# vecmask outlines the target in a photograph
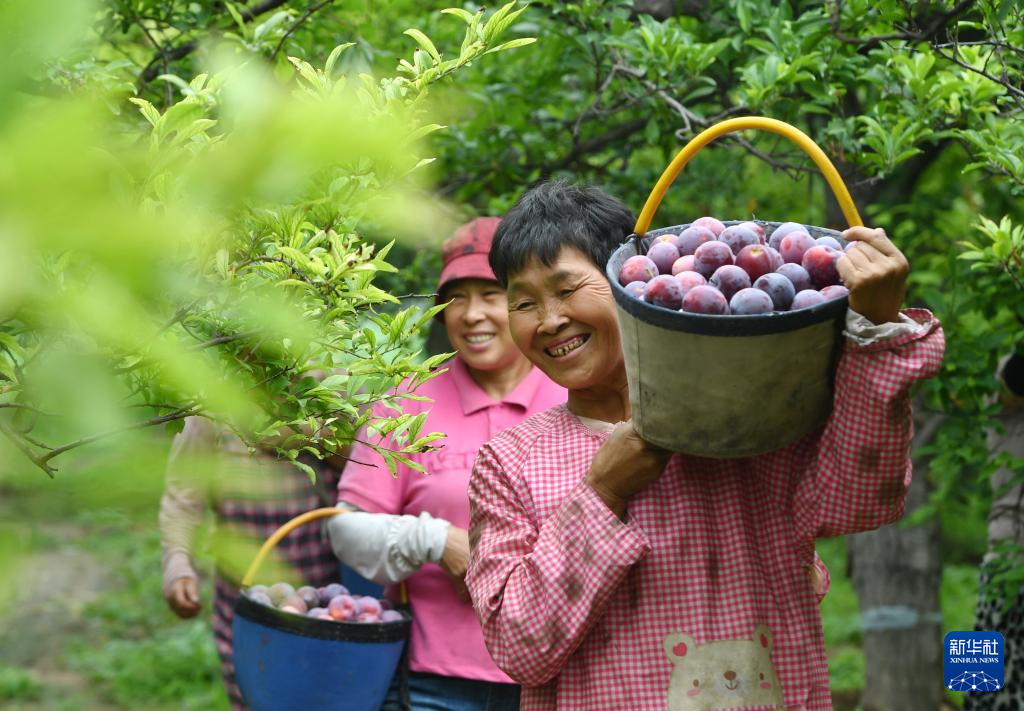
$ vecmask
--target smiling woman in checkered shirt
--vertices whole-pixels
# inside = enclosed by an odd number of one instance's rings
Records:
[[[635,219],[622,204],[597,189],[547,182],[525,194],[502,222],[490,254],[491,267],[507,290],[512,337],[532,362],[569,392],[568,403],[538,414],[487,442],[477,457],[470,484],[472,554],[466,581],[482,624],[487,647],[500,668],[523,685],[521,709],[830,710],[827,659],[819,611],[806,575],[816,538],[870,530],[901,518],[910,477],[911,384],[938,372],[944,345],[941,327],[928,311],[913,309],[900,312],[908,269],[906,260],[879,229],[853,228],[843,235],[859,245],[837,265],[851,294],[844,348],[836,374],[834,410],[825,428],[773,453],[743,459],[713,460],[666,452],[643,441],[631,426],[627,383],[611,287],[603,272],[607,258],[630,232]]]

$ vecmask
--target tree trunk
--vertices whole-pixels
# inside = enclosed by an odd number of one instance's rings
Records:
[[[861,704],[864,711],[937,711],[942,701],[943,642],[939,596],[941,578],[940,529],[938,521],[931,521],[921,526],[906,528],[897,523],[878,530],[849,537],[848,548],[853,584],[859,599],[866,666],[866,682]],[[927,500],[930,490],[927,458],[915,458],[913,482],[909,490],[906,509],[908,514]],[[915,417],[917,426],[914,448],[921,447],[933,437],[943,419],[941,414],[924,412],[923,417]]]

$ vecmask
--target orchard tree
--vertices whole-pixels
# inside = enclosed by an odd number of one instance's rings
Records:
[[[193,76],[161,75],[175,98],[161,107],[132,93],[121,62],[95,60],[118,47],[89,38],[89,9],[66,7],[57,21],[24,2],[6,4],[4,25],[22,31],[10,40],[23,60],[4,71],[0,242],[5,257],[0,268],[0,432],[7,447],[52,477],[65,453],[120,432],[205,416],[234,431],[251,446],[273,449],[313,475],[298,455],[342,456],[362,425],[397,436],[398,448],[380,451],[392,469],[441,435],[420,433],[423,418],[401,415],[401,399],[417,398],[414,388],[434,375],[446,355],[422,357],[420,329],[441,307],[420,309],[375,285],[376,276],[397,270],[387,260],[390,247],[365,240],[366,232],[423,240],[451,229],[426,192],[422,168],[431,162],[422,138],[443,127],[431,121],[426,98],[431,87],[485,55],[527,44],[531,39],[500,40],[523,10],[508,4],[491,13],[451,10],[445,18],[463,34],[460,49],[445,59],[426,35],[413,28],[404,33],[414,52],[389,76],[340,71],[339,64],[352,43],[339,44],[322,60],[287,57],[289,72],[273,72],[253,49],[291,16],[274,15],[251,27],[275,2],[240,9],[229,3],[214,3],[237,23],[203,51],[208,71]],[[154,41],[151,15],[201,7],[198,3],[120,2],[149,41]],[[370,405],[382,401],[395,412],[392,418],[371,421]],[[393,389],[406,379],[414,392],[397,396]]]

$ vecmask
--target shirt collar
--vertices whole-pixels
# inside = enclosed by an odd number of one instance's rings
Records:
[[[477,383],[471,376],[465,363],[457,355],[450,361],[449,369],[463,412],[467,416],[486,408],[501,404],[512,404],[526,410],[532,403],[545,376],[540,370],[532,366],[528,375],[509,393],[499,402],[492,399]]]

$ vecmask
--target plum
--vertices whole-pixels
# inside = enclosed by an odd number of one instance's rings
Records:
[[[822,288],[819,293],[826,300],[831,300],[846,297],[849,295],[849,290],[843,285],[836,284]]]
[[[776,273],[786,276],[792,282],[796,292],[812,288],[812,284],[808,273],[800,264],[792,263],[786,263],[776,269]]]
[[[732,298],[733,295],[740,290],[751,286],[751,282],[747,273],[740,267],[733,265],[724,265],[715,271],[710,280],[711,284],[720,290],[727,300]]]
[[[293,594],[285,597],[279,605],[279,609],[305,614],[309,608],[303,599],[297,594]]]
[[[641,281],[635,281],[625,285],[624,290],[631,296],[639,300],[644,300],[647,284]]]
[[[308,609],[317,607],[319,603],[319,593],[317,589],[311,586],[302,586],[296,591],[298,596],[304,601]]]
[[[683,299],[682,310],[691,313],[723,315],[729,312],[728,303],[723,294],[713,286],[707,285],[698,285],[689,290]]]
[[[771,271],[776,271],[785,263],[780,253],[776,249],[769,246],[765,246],[766,251],[768,252],[771,269]]]
[[[636,255],[627,259],[620,270],[619,277],[620,284],[624,286],[629,283],[635,281],[639,281],[646,282],[659,274],[658,268],[650,258],[644,255]]]
[[[818,291],[812,288],[808,288],[800,291],[796,294],[791,305],[791,310],[793,311],[817,305],[825,302],[827,300]]]
[[[295,590],[293,586],[287,583],[281,582],[271,585],[268,591],[268,595],[276,607],[279,606],[285,598],[295,594]]]
[[[654,277],[646,286],[645,301],[655,305],[674,310],[678,310],[682,303],[683,293],[680,285],[676,278],[666,274]]]
[[[665,233],[654,238],[653,242],[668,242],[678,249],[679,245],[679,239],[678,235],[670,233]]]
[[[383,608],[382,608],[379,600],[371,596],[363,596],[356,599],[357,610],[359,614],[371,614],[379,616]]]
[[[763,226],[753,221],[747,221],[739,224],[738,227],[744,227],[753,231],[758,236],[760,244],[766,244],[766,233]]]
[[[391,609],[387,609],[382,612],[380,618],[380,622],[388,622],[401,621],[404,619],[401,613],[395,610]]]
[[[801,224],[793,222],[786,222],[781,224],[773,231],[768,244],[777,250],[782,239],[792,231],[799,230],[807,232],[806,228]]]
[[[731,249],[724,243],[716,241],[701,244],[694,254],[694,269],[707,279],[720,267],[727,264],[732,264],[734,260]]]
[[[247,594],[248,598],[255,603],[267,606],[273,606],[272,600],[270,598],[265,592],[259,591],[250,591]]]
[[[683,297],[693,287],[706,284],[707,280],[700,273],[693,271],[683,271],[673,277],[678,283],[682,291]]]
[[[743,248],[736,257],[735,264],[745,270],[749,276],[752,282],[762,275],[773,271],[772,266],[772,259],[767,247],[759,245],[752,245]]]
[[[729,226],[719,235],[718,240],[729,246],[734,255],[738,254],[742,248],[751,245],[762,244],[756,232],[748,228],[741,225]]]
[[[685,256],[693,254],[700,245],[709,242],[716,240],[716,233],[704,227],[694,225],[687,228],[680,232],[678,240],[679,242],[678,247],[680,256]]]
[[[653,261],[658,270],[659,274],[667,275],[671,272],[672,264],[681,256],[677,247],[668,242],[660,241],[655,241],[650,247],[647,252],[647,257]]]
[[[759,289],[753,288],[747,288],[741,290],[734,294],[729,304],[732,315],[750,315],[770,313],[773,309],[773,303],[771,297],[765,292]]]
[[[795,230],[781,239],[778,249],[783,259],[787,263],[793,263],[800,264],[803,254],[809,249],[815,245],[815,241],[807,232],[800,230]]]
[[[800,263],[810,276],[813,285],[818,289],[839,283],[839,276],[836,263],[843,253],[824,245],[816,245],[806,251]]]
[[[767,293],[771,299],[775,310],[780,311],[785,311],[789,309],[795,295],[794,284],[785,276],[778,273],[769,273],[761,276],[753,283],[753,287]]]
[[[848,241],[844,248],[844,253],[848,253],[852,251],[857,246],[858,242],[856,241]]]
[[[307,611],[306,616],[313,618],[322,618],[323,616],[328,614],[326,608],[320,607],[313,607]]]
[[[246,590],[246,594],[250,595],[250,596],[254,593],[260,593],[264,595],[269,595],[269,589],[267,585],[258,584],[250,587]]]
[[[835,238],[825,235],[814,240],[815,245],[828,246],[836,250],[841,251],[843,250],[843,246]]]
[[[692,226],[703,227],[711,231],[717,238],[725,228],[725,226],[722,222],[711,216],[704,216],[692,222]]]
[[[694,271],[695,258],[692,254],[690,255],[681,256],[672,266],[672,274],[676,275],[681,272],[686,271]]]
[[[348,594],[341,594],[331,599],[328,605],[328,612],[333,619],[338,620],[352,620],[357,614],[356,600]]]
[[[318,591],[320,595],[320,604],[326,606],[330,601],[330,600],[339,595],[348,594],[348,590],[343,585],[336,583],[332,583],[319,589]]]

